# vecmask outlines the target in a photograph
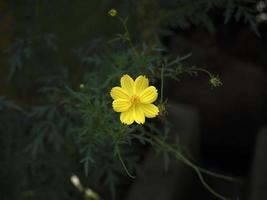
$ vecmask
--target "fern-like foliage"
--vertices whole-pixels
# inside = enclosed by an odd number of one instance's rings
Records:
[[[101,22],[103,36],[96,38],[90,38],[78,43],[64,43],[70,36],[63,37],[64,28],[56,30],[62,23],[52,26],[53,22],[61,19],[70,13],[64,13],[64,9],[59,9],[63,5],[73,6],[66,1],[27,0],[18,2],[14,8],[14,39],[3,53],[7,56],[5,69],[8,73],[3,78],[7,80],[3,86],[8,93],[0,96],[14,97],[13,102],[6,98],[0,98],[0,131],[1,157],[0,172],[1,176],[0,199],[46,199],[72,199],[80,195],[71,184],[69,178],[74,173],[80,175],[83,185],[93,188],[102,196],[115,199],[115,195],[123,180],[130,175],[134,175],[142,158],[142,151],[148,145],[155,148],[167,157],[175,152],[175,157],[179,157],[177,152],[184,152],[181,144],[175,144],[166,149],[165,136],[169,126],[168,120],[162,111],[159,119],[147,121],[145,126],[134,125],[129,127],[120,123],[118,114],[112,110],[110,94],[110,89],[114,86],[119,85],[119,79],[124,74],[129,74],[134,77],[144,73],[148,77],[151,83],[159,88],[160,97],[157,103],[163,112],[165,107],[163,80],[171,78],[178,80],[182,74],[196,75],[200,72],[206,73],[210,79],[219,84],[219,78],[204,70],[194,67],[187,67],[183,65],[183,61],[189,58],[191,54],[175,57],[169,56],[169,52],[161,44],[158,35],[161,31],[165,31],[170,25],[185,28],[191,26],[206,26],[212,33],[216,28],[211,11],[217,11],[225,13],[223,17],[226,23],[233,19],[246,21],[257,34],[258,32],[253,9],[256,2],[247,0],[242,1],[234,0],[217,0],[175,1],[171,2],[141,0],[137,1],[128,1],[118,6],[124,9],[123,13],[137,18],[121,18],[124,26],[129,25],[130,32],[124,30],[114,39],[106,36],[104,32],[108,30],[117,30],[117,26],[108,26],[111,19],[106,14],[107,8],[114,2],[109,0],[97,1],[91,1],[92,5],[99,5],[101,16],[106,16]],[[58,9],[58,13],[46,15],[50,9],[54,10]],[[89,18],[88,24],[95,22],[95,18]],[[150,136],[157,136],[162,140],[154,139]],[[199,169],[191,163],[197,173]],[[130,31],[137,27],[141,28],[136,31]],[[69,32],[73,32],[72,27],[68,27]],[[142,37],[152,35],[156,37]],[[148,38],[145,42],[142,38]]]

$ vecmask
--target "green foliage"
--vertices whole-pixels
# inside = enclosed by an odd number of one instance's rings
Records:
[[[73,199],[69,192],[76,194],[69,180],[72,173],[80,174],[84,184],[93,188],[102,195],[108,192],[114,199],[117,190],[124,178],[135,174],[142,157],[143,149],[147,146],[151,146],[164,155],[167,166],[169,157],[173,156],[185,163],[195,171],[204,185],[210,191],[219,198],[225,199],[219,195],[203,181],[202,173],[226,179],[231,179],[205,170],[195,165],[185,157],[185,152],[182,144],[170,144],[166,135],[170,125],[167,117],[163,116],[166,102],[163,94],[164,88],[164,80],[173,79],[179,80],[179,76],[186,74],[195,75],[204,72],[208,77],[210,84],[215,87],[221,85],[220,78],[201,68],[184,66],[183,61],[190,58],[190,54],[180,56],[176,58],[169,56],[167,49],[163,47],[157,36],[144,41],[140,39],[137,43],[132,39],[143,38],[138,34],[130,35],[128,28],[138,27],[138,25],[128,26],[129,19],[114,15],[113,20],[118,19],[122,26],[123,32],[113,39],[107,39],[91,38],[81,44],[67,44],[63,45],[62,38],[46,29],[47,23],[52,21],[50,16],[48,22],[44,18],[44,12],[41,8],[58,8],[58,3],[45,5],[44,1],[36,1],[28,0],[19,4],[15,11],[19,20],[16,27],[16,39],[5,52],[8,56],[9,82],[15,85],[15,103],[0,97],[0,142],[2,149],[1,154],[2,162],[0,166],[0,173],[3,177],[0,192],[0,199]],[[238,21],[244,19],[257,34],[257,24],[254,17],[254,9],[250,8],[254,1],[223,1],[217,0],[179,1],[175,2],[175,6],[160,6],[159,1],[129,1],[129,5],[135,5],[129,13],[145,19],[139,26],[146,26],[152,33],[155,28],[163,28],[160,24],[168,22],[174,26],[185,28],[189,26],[204,26],[213,33],[216,27],[210,15],[210,10],[221,8],[225,14],[224,18],[226,23],[233,18]],[[110,94],[110,88],[119,85],[119,79],[124,74],[129,74],[134,77],[144,74],[148,77],[152,85],[156,85],[160,92],[161,97],[157,103],[161,110],[160,119],[148,120],[144,126],[135,125],[125,126],[120,123],[118,114],[112,110]],[[31,21],[20,17],[26,14],[31,16]],[[104,0],[101,5],[105,7],[111,2]],[[102,6],[101,15],[107,15],[108,10],[104,12]],[[38,82],[35,77],[41,78]],[[28,82],[25,90],[25,82]],[[17,181],[19,176],[21,181]]]
[[[147,27],[157,30],[157,32],[165,32],[158,29],[159,25],[166,27],[166,22],[168,22],[167,29],[170,26],[174,28],[179,27],[183,29],[191,27],[203,27],[207,29],[211,34],[215,33],[218,25],[217,21],[222,21],[226,24],[232,21],[248,24],[253,31],[259,36],[258,23],[256,17],[257,14],[256,5],[258,1],[254,0],[195,0],[183,1],[185,0],[169,1],[165,2],[161,1],[155,1],[143,0],[142,6],[138,6],[138,10],[141,18],[145,19],[140,22],[143,29],[147,31]]]

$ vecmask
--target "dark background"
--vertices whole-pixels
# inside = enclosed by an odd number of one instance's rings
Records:
[[[122,15],[129,15],[132,19],[129,24],[135,39],[146,40],[156,33],[171,56],[193,54],[186,62],[187,65],[197,65],[219,75],[224,85],[218,88],[211,88],[205,75],[194,76],[182,75],[179,82],[170,80],[166,82],[166,95],[171,103],[180,108],[192,110],[199,120],[192,125],[197,127],[198,136],[188,139],[193,141],[191,147],[196,160],[204,167],[218,172],[240,178],[242,183],[230,183],[208,177],[207,179],[220,193],[232,196],[240,196],[240,199],[252,199],[259,200],[267,198],[266,172],[266,160],[264,155],[267,150],[264,140],[267,131],[263,128],[266,124],[267,76],[266,64],[267,40],[266,41],[267,25],[264,21],[257,24],[260,35],[251,28],[251,24],[241,21],[231,20],[225,24],[223,6],[213,7],[203,11],[213,21],[213,28],[189,20],[190,25],[182,26],[178,23],[169,22],[160,16],[160,5],[164,8],[166,13],[172,13],[173,1],[163,2],[155,6],[151,1],[129,1],[129,5],[121,2],[103,1],[99,2],[93,1],[53,1],[1,1],[0,2],[0,47],[2,51],[0,62],[0,97],[6,97],[21,106],[33,106],[42,101],[42,96],[38,95],[37,89],[47,77],[65,73],[59,63],[63,62],[68,68],[72,83],[77,83],[82,69],[74,65],[76,60],[70,56],[72,51],[63,49],[77,49],[79,45],[84,45],[101,38],[109,38],[117,32],[119,26],[106,14],[109,9],[117,6]],[[151,171],[156,170],[151,176],[143,176],[134,183],[126,177],[118,190],[121,199],[160,199],[160,195],[155,195],[155,188],[151,187],[149,191],[145,186],[154,182],[162,183],[161,192],[166,191],[170,195],[169,199],[217,199],[206,191],[189,169],[184,169],[185,173],[181,176],[171,167],[169,174],[161,171],[162,176],[156,176],[160,163],[151,161]],[[25,191],[29,189],[17,185],[25,174],[19,169],[19,164],[25,162],[23,158],[9,159],[5,153],[1,153],[0,199],[7,200],[15,198],[18,191]],[[1,138],[6,138],[0,142],[6,145],[3,152],[13,151],[12,155],[16,157],[18,148],[8,149],[15,142],[15,147],[19,147],[24,136],[20,135],[21,140],[13,135],[21,129],[22,118],[9,112],[1,111]],[[42,191],[42,184],[37,183],[36,191],[40,189],[39,198],[50,198],[49,193],[56,199],[83,199],[67,179],[63,178],[57,181],[45,180],[47,190]],[[76,159],[66,161],[63,168],[68,175],[75,169],[85,182],[86,178],[76,165]],[[14,44],[17,49],[33,46],[38,53],[26,60],[27,54],[31,54],[30,48],[22,54],[22,62],[18,58],[17,51],[13,50]],[[54,177],[52,169],[41,166],[38,173],[31,176],[39,178],[44,171]],[[257,1],[250,3],[242,3],[242,6],[255,9],[252,13],[256,16],[258,12],[255,8]],[[142,197],[135,198],[135,188],[144,183],[146,177],[148,183],[143,187],[144,191],[136,189]],[[178,123],[175,118],[186,118],[190,121],[190,116],[179,114],[174,116],[174,123]],[[153,158],[149,150],[145,150],[145,160]],[[31,196],[31,192],[27,193],[23,199],[39,199]],[[175,179],[169,185],[164,183],[169,176]],[[66,197],[56,195],[65,190],[69,191]],[[52,160],[56,160],[63,155],[54,155]],[[139,164],[146,169],[146,160]],[[181,1],[183,6],[195,5]],[[186,186],[182,186],[181,180],[187,182]],[[12,126],[6,126],[6,121],[11,122]],[[25,170],[32,173],[30,167]],[[53,185],[64,181],[62,185]],[[35,185],[34,178],[30,184]],[[57,187],[57,191],[53,191],[53,187]],[[7,132],[14,133],[6,136]],[[110,194],[103,194],[108,198]],[[13,61],[8,59],[13,56]]]

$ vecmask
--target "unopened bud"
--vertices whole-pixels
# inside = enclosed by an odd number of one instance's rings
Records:
[[[111,17],[115,17],[117,14],[117,10],[113,9],[111,9],[108,13]]]
[[[258,22],[260,22],[267,21],[267,14],[265,13],[261,13],[256,16]]]
[[[80,191],[84,190],[83,189],[83,188],[78,177],[76,175],[72,175],[70,178],[71,181],[74,186]]]
[[[85,87],[84,84],[80,84],[79,86],[81,90],[82,89]]]
[[[210,78],[209,82],[212,87],[218,87],[222,85],[222,83],[219,77],[218,76],[214,76]]]
[[[86,198],[92,200],[100,200],[100,198],[98,194],[92,190],[88,188],[86,188],[85,193]]]

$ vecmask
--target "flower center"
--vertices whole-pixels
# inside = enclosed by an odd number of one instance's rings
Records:
[[[134,106],[135,105],[140,103],[140,99],[137,95],[133,95],[131,98],[131,102]]]

